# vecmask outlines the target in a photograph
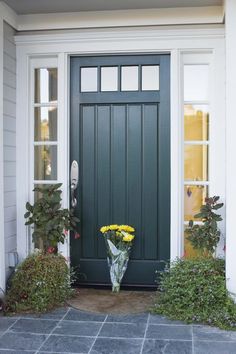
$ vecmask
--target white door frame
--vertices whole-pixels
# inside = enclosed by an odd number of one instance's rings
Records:
[[[170,53],[171,57],[171,248],[170,252],[172,259],[183,255],[183,131],[182,65],[183,53],[212,53],[212,69],[214,73],[213,94],[212,128],[214,133],[212,143],[214,154],[219,154],[216,161],[212,160],[211,165],[212,172],[211,193],[221,195],[224,202],[225,196],[225,178],[224,174],[225,158],[225,138],[224,134],[225,126],[224,102],[222,92],[224,93],[224,43],[224,28],[220,26],[201,28],[197,29],[190,26],[189,28],[157,27],[104,29],[92,30],[81,30],[74,33],[23,35],[15,37],[17,48],[17,76],[18,80],[17,91],[17,224],[17,249],[21,259],[25,257],[29,249],[29,237],[28,230],[25,226],[23,217],[25,203],[33,197],[30,192],[32,184],[29,178],[30,172],[30,128],[33,117],[30,117],[30,84],[31,76],[30,71],[31,63],[34,59],[58,57],[58,113],[59,135],[59,152],[60,160],[58,166],[58,180],[63,183],[63,202],[65,207],[69,207],[69,89],[69,55],[90,55],[128,53]],[[63,254],[69,258],[69,239],[62,249]],[[223,171],[218,170],[220,164]],[[221,87],[220,93],[216,88]]]

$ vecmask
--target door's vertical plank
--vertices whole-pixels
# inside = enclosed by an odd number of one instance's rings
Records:
[[[96,240],[94,237],[94,232],[95,210],[94,206],[95,200],[95,183],[94,179],[95,169],[95,111],[96,107],[91,105],[92,106],[83,106],[82,109],[82,175],[82,188],[83,192],[82,197],[82,233],[81,237],[82,245],[82,258],[89,257],[94,257],[96,249]]]
[[[157,104],[145,104],[143,107],[143,199],[142,203],[143,211],[143,223],[144,241],[143,250],[145,259],[157,259],[157,245],[158,241],[157,228],[158,218],[157,212],[158,208],[157,199],[158,198],[157,193],[157,175],[158,157],[157,134],[158,113]]]
[[[113,112],[112,117],[112,130],[111,134],[112,144],[112,154],[111,158],[112,162],[111,170],[112,186],[112,210],[113,214],[111,219],[113,223],[126,223],[126,132],[126,105],[112,105]]]
[[[141,239],[143,236],[141,230],[141,210],[142,212],[141,188],[142,184],[141,175],[142,170],[141,165],[141,143],[142,135],[141,128],[142,130],[141,119],[141,104],[131,105],[128,106],[127,127],[128,128],[127,133],[127,180],[128,214],[127,223],[135,227],[135,233],[137,236],[135,240],[132,252],[132,258],[140,259],[142,254],[141,250],[142,244]]]
[[[159,259],[170,259],[170,172],[171,174],[170,167],[170,56],[162,55],[160,58],[160,98],[161,102],[159,106],[159,124],[158,128],[159,132],[158,140],[159,146],[159,166],[158,187],[159,191],[158,196],[158,217],[161,221],[158,225],[158,244],[159,242],[158,251]]]
[[[110,109],[111,111],[110,105],[99,105],[97,109],[97,230],[95,234],[98,238],[98,258],[105,258],[106,254],[105,245],[102,234],[99,231],[101,226],[109,224],[110,220]]]

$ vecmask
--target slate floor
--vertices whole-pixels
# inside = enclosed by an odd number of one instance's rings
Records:
[[[0,317],[0,354],[24,354],[53,353],[108,354],[202,354],[236,354],[236,332],[229,332],[205,326],[189,325],[176,321],[171,321],[161,316],[148,314],[124,315],[107,315],[84,312],[70,308],[63,308],[42,316],[26,315],[19,317]]]

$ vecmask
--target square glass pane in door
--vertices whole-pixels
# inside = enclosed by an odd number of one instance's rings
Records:
[[[194,220],[198,220],[193,217],[200,211],[200,207],[205,203],[205,198],[208,197],[208,186],[198,185],[185,185],[184,190],[184,219],[185,221]]]
[[[51,145],[42,145],[40,146],[35,146],[34,149],[34,179],[37,180],[56,180],[57,178],[57,146]]]
[[[138,87],[139,73],[139,67],[137,66],[122,66],[121,69],[121,91],[138,91],[139,85]]]
[[[208,146],[206,145],[185,145],[184,152],[184,177],[185,181],[204,181],[208,180]]]
[[[52,106],[53,107],[39,107],[35,108],[35,116],[34,120],[35,124],[34,129],[35,136],[34,137],[35,141],[56,141],[57,139],[57,108]]]
[[[98,88],[97,68],[98,67],[84,67],[82,68],[81,69],[81,79],[80,77],[81,83],[80,81],[81,92],[97,92]]]
[[[35,69],[35,103],[56,103],[57,101],[57,69],[55,68],[41,68],[39,69]]]
[[[157,65],[152,65],[146,66],[142,66],[142,89],[143,91],[150,90],[159,90],[159,66]]]
[[[188,104],[184,106],[184,140],[187,141],[208,141],[209,137],[209,107],[205,105],[196,105]]]
[[[118,89],[118,67],[101,67],[101,91],[117,91]]]

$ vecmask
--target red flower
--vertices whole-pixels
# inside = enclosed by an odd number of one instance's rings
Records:
[[[56,253],[55,252],[55,248],[51,246],[47,248],[47,252],[50,254]]]
[[[64,235],[67,236],[68,234],[68,230],[64,230]]]
[[[80,238],[80,234],[79,233],[75,233],[74,237],[76,238],[74,239],[79,239]]]

